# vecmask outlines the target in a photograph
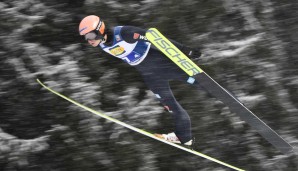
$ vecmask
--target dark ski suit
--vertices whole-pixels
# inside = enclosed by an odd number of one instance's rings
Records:
[[[98,45],[108,53],[123,60],[136,68],[140,73],[142,75],[146,85],[155,95],[161,103],[173,116],[175,123],[175,133],[181,142],[184,143],[192,139],[190,118],[188,114],[175,99],[168,82],[172,80],[177,80],[190,83],[199,86],[194,82],[189,82],[189,76],[152,44],[145,37],[146,30],[131,26],[118,26],[108,31],[108,40],[103,44]],[[189,56],[189,51],[195,52],[197,57],[200,57],[200,52],[196,49],[189,48],[171,40],[182,52]]]

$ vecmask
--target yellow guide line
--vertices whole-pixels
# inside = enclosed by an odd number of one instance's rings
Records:
[[[233,166],[229,164],[223,162],[214,158],[208,156],[199,152],[192,150],[176,144],[166,141],[162,139],[158,138],[152,134],[148,132],[132,126],[130,125],[113,118],[106,115],[100,112],[96,111],[77,102],[55,91],[45,85],[38,79],[37,78],[37,82],[46,89],[51,92],[72,103],[88,111],[101,117],[106,119],[123,126],[134,131],[144,135],[146,136],[162,142],[177,148],[195,155],[199,156],[217,163],[222,165],[233,169],[239,171],[244,171],[244,170]]]

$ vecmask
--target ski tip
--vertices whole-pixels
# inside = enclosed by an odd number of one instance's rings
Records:
[[[41,86],[46,87],[38,78],[36,80]]]
[[[42,83],[37,77],[36,81],[40,84],[42,84]]]

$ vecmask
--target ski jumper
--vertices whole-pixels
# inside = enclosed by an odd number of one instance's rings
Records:
[[[173,116],[175,124],[175,133],[181,142],[184,143],[192,139],[191,130],[191,122],[188,114],[176,100],[170,88],[169,81],[174,80],[179,80],[184,82],[188,82],[189,76],[167,57],[150,43],[145,36],[146,30],[131,26],[117,26],[108,32],[108,38],[106,42],[99,45],[103,50],[133,66],[139,71],[143,78],[146,85],[155,95],[160,102]],[[176,42],[172,41],[182,52],[184,46]]]

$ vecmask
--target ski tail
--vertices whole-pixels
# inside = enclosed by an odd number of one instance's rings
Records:
[[[265,123],[254,114],[235,97],[215,81],[208,75],[206,73],[202,73],[195,76],[194,78],[200,81],[200,85],[205,89],[212,95],[218,99],[222,101],[229,107],[231,111],[235,113],[243,120],[247,123],[253,128],[262,136],[276,148],[282,152],[282,153],[287,154],[293,152],[293,147],[289,144],[272,129]]]

